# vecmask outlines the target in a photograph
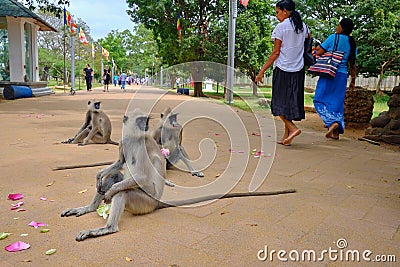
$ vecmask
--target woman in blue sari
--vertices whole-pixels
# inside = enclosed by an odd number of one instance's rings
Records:
[[[344,121],[344,100],[347,86],[348,74],[347,66],[349,62],[350,67],[351,81],[349,86],[350,90],[354,90],[355,86],[356,70],[356,43],[353,37],[350,35],[354,27],[352,20],[344,17],[339,23],[336,29],[336,33],[329,36],[316,50],[317,55],[321,55],[328,51],[333,51],[336,34],[339,39],[337,50],[344,52],[343,58],[337,70],[335,78],[331,78],[319,77],[314,98],[314,106],[318,114],[324,122],[328,130],[325,137],[339,140],[339,134],[343,134],[345,126]]]

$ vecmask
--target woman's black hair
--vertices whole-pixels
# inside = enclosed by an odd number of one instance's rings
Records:
[[[350,35],[354,28],[354,24],[352,20],[348,18],[344,18],[338,23],[341,25],[342,29],[342,34],[347,35],[349,39],[350,44],[350,48],[349,61],[351,65],[355,64],[356,58],[356,43],[354,38]]]
[[[291,22],[295,29],[295,31],[296,33],[303,32],[304,28],[303,26],[303,22],[300,15],[298,11],[295,10],[295,4],[293,0],[281,0],[277,2],[276,7],[277,7],[282,10],[286,9],[286,10],[290,12],[290,14],[289,18]]]

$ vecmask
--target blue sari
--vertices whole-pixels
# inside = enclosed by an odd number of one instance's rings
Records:
[[[335,121],[339,125],[338,129],[340,134],[343,134],[345,126],[344,119],[344,100],[346,91],[348,75],[347,73],[337,72],[335,78],[327,78],[319,77],[317,85],[313,102],[314,102],[314,106],[318,114],[324,122],[328,129]]]

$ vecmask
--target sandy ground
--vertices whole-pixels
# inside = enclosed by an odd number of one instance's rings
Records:
[[[77,218],[60,218],[60,212],[68,208],[82,206],[89,203],[95,190],[95,175],[102,167],[57,171],[51,169],[57,166],[112,161],[117,158],[118,146],[93,144],[86,146],[66,145],[59,142],[73,136],[82,125],[87,101],[93,98],[102,100],[102,107],[111,118],[113,129],[112,140],[120,141],[122,129],[122,117],[137,88],[130,88],[126,94],[113,87],[110,93],[104,93],[98,88],[91,93],[79,92],[74,96],[63,94],[10,101],[0,100],[1,175],[0,200],[1,231],[13,234],[0,241],[2,248],[16,241],[24,241],[32,246],[27,250],[11,253],[4,250],[0,251],[0,266],[234,266],[265,266],[266,262],[257,262],[256,253],[268,239],[276,245],[331,245],[327,240],[335,241],[342,234],[349,234],[363,249],[369,245],[378,250],[399,254],[399,234],[397,230],[400,221],[399,206],[399,167],[400,159],[395,147],[379,147],[356,141],[363,134],[363,130],[347,130],[343,140],[338,142],[327,140],[323,137],[324,128],[316,114],[307,113],[307,119],[299,124],[303,131],[291,148],[275,147],[275,129],[271,120],[266,119],[262,135],[253,115],[237,109],[232,110],[244,124],[248,145],[228,142],[240,129],[231,132],[214,121],[200,119],[190,122],[185,128],[183,144],[192,159],[200,158],[200,153],[197,144],[206,137],[214,141],[215,155],[204,155],[213,158],[210,165],[204,168],[205,178],[199,179],[177,169],[168,170],[167,177],[183,187],[196,187],[210,184],[230,168],[234,173],[243,170],[242,178],[233,191],[246,191],[252,175],[259,166],[253,155],[240,149],[259,148],[263,139],[267,139],[265,155],[260,158],[267,169],[272,166],[268,182],[261,185],[260,190],[267,191],[301,187],[303,194],[274,197],[267,202],[251,199],[236,201],[219,201],[199,208],[185,209],[173,208],[134,218],[125,212],[120,221],[120,233],[76,243],[75,238],[78,231],[102,226],[106,221],[94,213]],[[165,95],[152,106],[157,96],[150,87],[130,105],[151,109],[153,128],[160,113],[165,106],[176,106],[183,101],[190,101],[190,97],[172,94]],[[12,202],[6,198],[9,193],[23,193],[24,211],[18,212],[10,210]],[[347,214],[353,214],[361,220],[371,219],[373,224],[366,230],[360,226],[361,232],[352,230],[359,222],[345,220]],[[383,220],[377,211],[369,216],[369,210],[379,204],[383,206],[385,219],[381,230],[376,230],[375,220]],[[325,193],[332,197],[332,190],[347,203],[359,203],[350,209],[348,205],[339,210],[337,200],[322,197]],[[386,171],[379,171],[374,163],[369,166],[365,163],[379,156],[387,167]],[[361,182],[359,176],[352,176],[353,168],[358,171],[364,166],[361,172],[366,178],[384,172],[380,177]],[[43,222],[50,231],[46,233],[27,225],[32,221]],[[344,168],[343,177],[350,177],[348,182],[338,177],[332,182],[332,170]],[[183,120],[188,119],[200,108],[192,103],[192,110],[178,116]],[[236,164],[230,164],[230,155],[240,157],[239,152],[249,156]],[[207,105],[203,107],[212,113],[219,112],[223,105],[217,104]],[[333,215],[337,217],[343,226],[329,227]],[[171,198],[181,193],[176,189],[168,189],[166,195]],[[43,253],[52,248],[57,249],[56,253],[50,256]],[[276,121],[279,137],[282,132],[282,125]],[[363,192],[355,194],[351,188],[357,187]],[[345,161],[355,159],[354,166]],[[325,165],[326,160],[331,160],[333,164]],[[202,162],[194,162],[195,167]],[[315,179],[314,185],[308,184]]]

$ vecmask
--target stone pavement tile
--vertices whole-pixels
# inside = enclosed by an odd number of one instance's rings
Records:
[[[327,225],[341,225],[345,227],[349,230],[351,229],[352,232],[361,236],[365,236],[366,235],[374,237],[385,240],[385,239],[389,240],[392,239],[397,229],[396,228],[381,224],[379,224],[365,220],[361,220],[353,219],[346,217],[342,217],[335,213],[326,218],[324,221]]]
[[[382,225],[392,227],[396,229],[400,226],[400,214],[399,209],[385,208],[379,206],[375,206],[370,209],[364,217],[363,219],[379,225]]]
[[[343,199],[337,203],[338,204],[332,207],[332,211],[338,214],[338,216],[344,217],[348,217],[354,219],[362,219],[367,213],[371,207],[377,203],[377,199],[375,197],[366,195],[352,195],[344,199]]]

